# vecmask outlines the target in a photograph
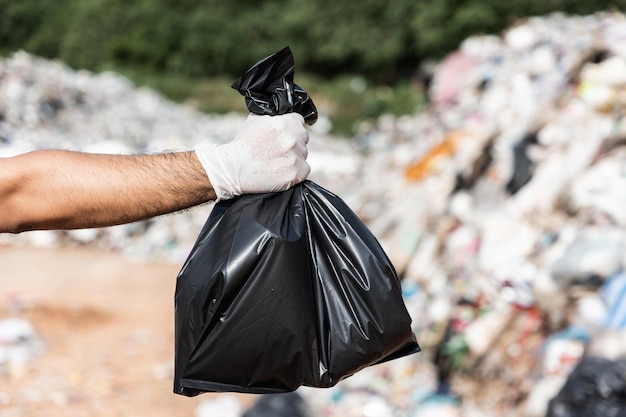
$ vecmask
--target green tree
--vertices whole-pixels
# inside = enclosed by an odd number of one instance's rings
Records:
[[[487,33],[498,33],[517,19],[556,11],[585,14],[612,8],[626,10],[626,0],[528,0],[516,2],[505,0],[333,0],[255,0],[135,0],[0,0],[0,53],[21,49],[52,58],[60,58],[72,66],[94,70],[121,67],[186,76],[237,75],[262,57],[287,45],[292,46],[299,69],[327,77],[358,72],[373,81],[389,83],[407,77],[425,58],[439,58],[454,49],[468,36]]]

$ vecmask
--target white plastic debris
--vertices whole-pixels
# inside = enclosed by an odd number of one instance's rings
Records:
[[[552,15],[527,19],[501,33],[469,38],[435,68],[429,108],[403,117],[387,116],[361,123],[355,139],[329,137],[327,122],[312,130],[309,145],[312,179],[340,196],[359,214],[384,247],[403,280],[408,307],[420,342],[426,353],[375,366],[329,390],[303,390],[306,397],[322,415],[344,417],[369,415],[454,416],[543,415],[550,395],[586,349],[611,358],[624,355],[622,297],[598,296],[626,266],[626,117],[626,17],[619,13],[601,13],[590,16]],[[0,61],[0,157],[50,147],[107,152],[151,152],[225,142],[232,138],[246,115],[205,115],[173,104],[113,73],[97,74],[70,69],[21,52]],[[119,227],[67,233],[45,232],[2,237],[2,244],[62,245],[76,242],[124,252],[136,258],[164,257],[181,263],[210,211],[211,205],[177,214]],[[452,381],[446,381],[430,360],[434,351],[448,357]],[[228,405],[207,402],[197,410],[198,416],[223,414]],[[461,321],[453,314],[459,301],[473,314]],[[553,335],[559,328],[576,333],[582,328],[585,338]],[[456,346],[446,345],[445,329],[456,330]],[[362,80],[356,80],[353,88],[364,88]]]
[[[225,417],[242,417],[244,408],[240,400],[236,396],[225,394],[202,400],[195,410],[195,417],[212,417],[216,416]]]
[[[38,336],[30,322],[20,318],[9,318],[0,320],[0,375],[5,374],[18,377],[24,373],[27,363],[38,351],[40,345]]]

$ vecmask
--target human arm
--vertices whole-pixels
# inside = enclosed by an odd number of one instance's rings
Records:
[[[0,160],[0,232],[16,233],[38,229],[69,229],[107,226],[135,221],[187,208],[215,198],[215,193],[202,167],[193,152],[187,152],[144,155],[107,155],[55,150],[33,152]]]
[[[301,116],[250,116],[237,138],[228,144],[195,151],[144,155],[107,155],[55,150],[36,151],[10,158],[0,158],[0,232],[16,233],[39,229],[68,229],[100,227],[131,222],[191,207],[219,197],[223,199],[250,192],[280,191],[306,178],[310,169],[306,161],[306,144],[308,140]]]

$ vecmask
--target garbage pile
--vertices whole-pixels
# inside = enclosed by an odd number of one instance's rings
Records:
[[[6,59],[0,59],[0,157],[7,157],[37,149],[53,148],[115,154],[163,152],[169,150],[186,150],[231,141],[247,116],[242,114],[208,115],[168,101],[150,89],[136,87],[126,78],[111,72],[96,74],[85,71],[71,69],[59,62],[48,61],[21,51]],[[138,223],[107,228],[79,230],[70,232],[44,231],[33,232],[14,237],[0,235],[0,243],[29,244],[40,246],[64,246],[72,244],[94,244],[106,249],[118,250],[140,258],[153,257],[172,258],[177,262],[184,258],[194,241],[210,210],[210,206],[195,210],[189,210],[177,216],[165,216]],[[330,142],[323,136],[313,145],[331,151],[343,145]],[[329,165],[331,171],[337,170]]]
[[[0,62],[0,158],[38,149],[54,148],[106,153],[150,152],[190,147],[202,141],[213,143],[225,140],[233,131],[231,127],[234,123],[227,117],[202,116],[184,107],[173,105],[148,89],[135,89],[129,81],[113,73],[93,74],[83,71],[74,71],[57,62],[46,61],[23,52],[19,52]],[[178,217],[157,220],[158,226],[151,230],[152,222],[99,230],[85,230],[67,233],[51,232],[36,232],[17,237],[2,236],[3,241],[49,246],[74,242],[82,244],[99,241],[101,246],[114,249],[137,250],[147,253],[154,247],[170,244],[176,237],[167,230],[173,227],[183,231],[194,228],[177,224],[194,218],[188,215],[184,220]],[[150,248],[133,246],[133,238],[139,233],[149,233],[141,238],[142,242],[149,242]]]
[[[585,357],[617,362],[625,357],[626,291],[626,146],[626,16],[605,13],[583,17],[555,15],[527,19],[496,35],[469,38],[435,67],[429,85],[430,107],[412,116],[399,118],[384,117],[356,138],[365,162],[340,195],[350,201],[386,249],[404,281],[406,301],[420,342],[425,345],[425,354],[393,373],[389,366],[371,369],[365,382],[356,376],[333,393],[314,392],[324,398],[324,415],[352,415],[352,400],[362,395],[356,415],[459,416],[561,416],[568,395],[561,388],[578,384],[573,369]],[[599,390],[593,402],[612,401],[605,409],[626,411],[626,401],[620,386],[610,385],[616,394],[603,396],[609,388]],[[595,380],[611,379],[600,374],[610,366],[596,369]],[[549,402],[558,395],[565,400]],[[600,415],[591,411],[583,416]]]
[[[435,67],[429,85],[431,103],[427,109],[405,117],[383,116],[374,123],[363,124],[354,140],[332,138],[320,131],[311,131],[310,158],[313,180],[342,197],[380,240],[403,280],[404,294],[423,353],[366,369],[329,390],[299,389],[318,415],[383,417],[472,416],[567,416],[568,387],[590,380],[612,380],[588,376],[589,369],[601,372],[608,367],[592,367],[583,372],[572,372],[584,360],[615,361],[615,370],[626,355],[626,144],[626,16],[615,12],[582,17],[556,14],[522,20],[499,35],[471,37]],[[150,91],[137,89],[115,74],[92,75],[20,53],[0,63],[0,156],[43,147],[119,152],[189,148],[203,142],[229,141],[244,115],[205,116],[167,102]],[[211,209],[206,207],[127,226],[91,231],[35,233],[0,239],[9,244],[94,244],[145,256],[166,253],[181,261]],[[623,413],[626,406],[620,386],[610,385],[618,394],[585,391],[594,404],[611,401],[605,408]]]
[[[415,116],[391,121],[380,119],[377,128],[365,133],[360,141],[371,144],[362,183],[379,185],[359,188],[361,213],[388,251],[407,288],[407,300],[421,344],[425,344],[436,367],[436,398],[458,399],[458,414],[546,416],[549,400],[556,395],[580,359],[593,356],[615,361],[624,357],[626,230],[626,123],[626,21],[624,15],[607,13],[584,17],[571,17],[558,14],[528,19],[497,35],[470,38],[435,67],[430,86],[431,107]],[[621,411],[626,410],[625,398],[619,394]]]

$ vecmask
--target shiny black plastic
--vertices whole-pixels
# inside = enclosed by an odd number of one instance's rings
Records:
[[[231,86],[244,96],[248,110],[252,113],[270,115],[279,115],[291,112],[297,112],[303,116],[307,124],[312,125],[317,119],[317,110],[312,100],[307,93],[294,82],[294,76],[295,64],[292,53],[288,46],[278,52],[258,62]]]
[[[292,391],[301,386],[330,387],[365,367],[420,351],[411,327],[411,319],[403,302],[400,282],[393,266],[376,239],[356,215],[340,198],[311,181],[306,181],[284,192],[263,194],[250,194],[216,204],[178,276],[175,297],[175,363],[174,392],[188,396],[214,391],[254,393],[275,393]],[[310,103],[304,111],[314,108],[308,98],[301,102]],[[290,73],[294,70],[292,64],[285,66]]]
[[[179,275],[176,290],[176,393],[192,396],[205,391],[231,391],[255,393],[287,392],[300,386],[329,387],[369,365],[419,351],[402,297],[400,283],[394,269],[376,239],[341,199],[313,182],[307,181],[281,193],[248,195],[216,205]]]

